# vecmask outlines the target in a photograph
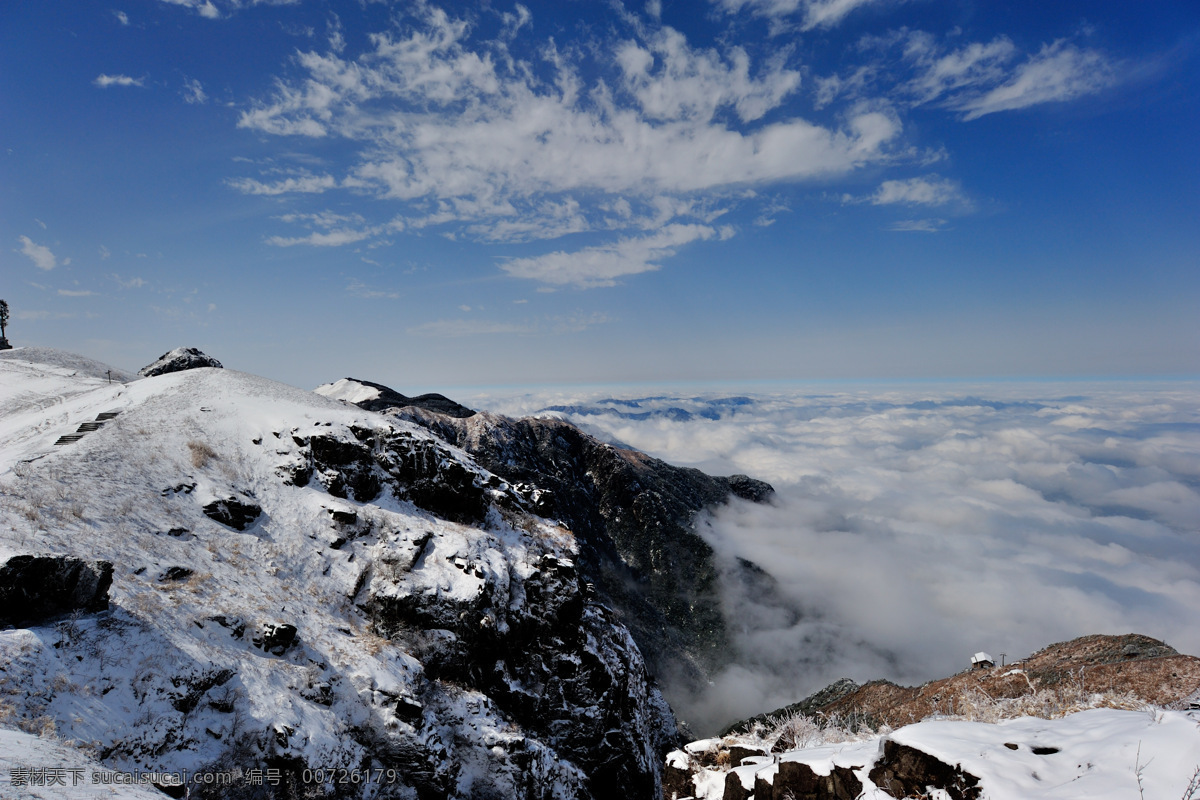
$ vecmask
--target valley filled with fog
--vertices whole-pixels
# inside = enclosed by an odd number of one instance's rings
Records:
[[[722,596],[738,634],[738,661],[699,696],[667,691],[678,715],[699,730],[790,703],[845,675],[861,682],[881,677],[910,684],[958,672],[979,649],[1012,661],[1051,643],[1093,633],[1140,633],[1164,640],[1183,652],[1200,653],[1194,610],[1200,606],[1200,398],[1193,383],[1106,383],[1034,383],[778,386],[743,394],[645,390],[544,390],[531,394],[487,393],[462,400],[499,413],[562,416],[602,439],[635,447],[665,460],[719,474],[743,473],[772,483],[778,494],[768,506],[735,501],[705,521],[703,533],[726,564],[745,558],[766,570],[779,585],[775,598],[729,578]]]

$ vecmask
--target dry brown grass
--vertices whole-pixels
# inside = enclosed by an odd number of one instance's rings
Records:
[[[196,440],[191,440],[186,444],[190,451],[190,456],[192,465],[197,468],[205,468],[210,462],[219,458],[218,454],[206,443]]]

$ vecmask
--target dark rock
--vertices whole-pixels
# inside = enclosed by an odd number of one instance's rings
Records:
[[[738,773],[731,771],[726,775],[722,800],[749,800],[754,796],[752,790],[745,788]]]
[[[757,503],[766,502],[774,493],[773,487],[768,483],[739,474],[729,476],[727,480],[732,495]]]
[[[222,368],[222,363],[195,348],[177,348],[162,355],[155,361],[138,371],[138,375],[145,377],[150,377],[192,369],[205,367]]]
[[[0,569],[0,625],[36,625],[73,611],[94,612],[108,609],[108,590],[112,583],[113,565],[106,561],[88,561],[62,556],[17,555],[10,558]]]
[[[695,791],[695,784],[693,780],[692,772],[688,769],[676,766],[671,763],[667,763],[664,770],[662,781],[662,794],[663,800],[679,800],[694,797]]]
[[[765,756],[769,753],[765,748],[753,747],[749,747],[738,745],[732,745],[728,749],[730,767],[736,767],[741,765],[744,758],[756,756]]]
[[[954,800],[977,800],[980,796],[979,778],[962,770],[960,765],[951,766],[916,748],[885,739],[883,754],[869,773],[869,777],[877,786],[895,797],[919,796],[927,792],[930,787],[943,790]]]
[[[184,580],[188,578],[194,574],[194,570],[181,566],[173,566],[165,570],[159,578],[159,582],[174,582]]]
[[[370,502],[378,496],[381,487],[380,479],[376,472],[372,451],[357,441],[345,441],[330,435],[312,436],[309,442],[314,467],[326,489],[332,495],[343,498],[352,498],[361,502]]]
[[[794,800],[858,800],[863,789],[861,781],[854,775],[853,770],[862,768],[834,766],[829,775],[819,775],[808,765],[800,762],[784,760],[780,762],[772,783],[756,779],[754,800],[783,800],[787,798]]]
[[[286,623],[267,623],[262,626],[261,631],[252,638],[252,642],[256,647],[276,655],[281,655],[296,642],[297,634],[297,629],[294,625]]]
[[[203,507],[204,513],[213,520],[237,530],[242,531],[254,523],[262,511],[261,507],[248,499],[231,496],[230,497],[213,501]]]

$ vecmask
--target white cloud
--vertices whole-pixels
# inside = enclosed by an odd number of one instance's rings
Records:
[[[917,219],[901,220],[894,222],[888,226],[888,230],[900,232],[938,232],[945,229],[948,220],[940,218],[926,218],[924,219]]]
[[[1052,44],[1045,45],[1039,53],[1017,67],[1012,77],[1006,82],[977,97],[957,103],[957,107],[964,112],[964,120],[971,120],[1000,111],[1020,109],[1041,103],[1063,101],[1099,91],[1113,83],[1113,70],[1105,57],[1096,50],[1084,50],[1060,40]]]
[[[783,67],[785,54],[781,53],[756,77],[750,77],[750,59],[743,49],[734,46],[724,57],[715,50],[702,51],[691,48],[682,33],[665,27],[647,39],[644,45],[632,40],[618,46],[615,56],[627,89],[636,99],[645,118],[653,120],[696,120],[708,124],[721,106],[731,106],[743,122],[755,121],[777,106],[800,86],[800,73]]]
[[[903,87],[915,104],[937,103],[962,113],[964,120],[971,120],[996,112],[1023,108],[1048,102],[1064,101],[1095,93],[1112,84],[1115,70],[1106,55],[1094,49],[1083,49],[1063,39],[1044,45],[1039,52],[1015,64],[1022,54],[1008,37],[999,36],[988,43],[972,43],[944,53],[930,34],[917,31],[902,36],[904,58],[915,66],[919,72]]]
[[[129,289],[134,288],[140,288],[147,285],[147,281],[140,277],[135,277],[128,279],[122,279],[118,274],[114,274],[110,277],[123,288]]]
[[[49,248],[45,246],[36,244],[26,236],[21,236],[17,239],[23,244],[20,252],[30,258],[38,268],[47,271],[54,269],[57,265],[57,260]]]
[[[909,40],[905,49],[905,56],[920,63],[923,69],[908,85],[917,103],[928,103],[960,90],[999,82],[1009,75],[1007,66],[1017,54],[1016,46],[1007,37],[999,36],[989,43],[972,43],[944,55],[934,55],[936,49],[932,37],[916,31]]]
[[[111,252],[103,245],[99,245],[98,252],[102,260],[108,260],[111,256]]]
[[[208,96],[204,91],[202,85],[199,80],[193,79],[189,79],[184,81],[183,94],[184,100],[189,104],[203,104],[207,102]]]
[[[78,290],[58,289],[57,294],[61,296],[74,297],[79,297],[92,296],[95,292],[88,290]]]
[[[853,11],[864,6],[884,2],[884,0],[712,0],[715,4],[727,13],[734,14],[748,8],[753,14],[777,20],[799,14],[802,18],[801,26],[803,30],[832,27]]]
[[[286,223],[300,223],[310,227],[331,228],[339,225],[352,224],[362,225],[364,218],[357,214],[340,214],[329,211],[324,211],[313,213],[289,213],[276,218]]]
[[[337,187],[337,180],[331,174],[319,175],[305,174],[270,183],[248,178],[230,179],[227,183],[232,187],[246,194],[257,195],[278,195],[292,193],[321,193]]]
[[[950,204],[968,205],[967,198],[963,195],[957,182],[935,176],[928,176],[901,180],[892,180],[884,181],[869,199],[872,204],[879,205],[898,204],[911,205],[942,206]]]
[[[129,19],[126,13],[122,11],[118,10],[113,10],[113,14],[122,26],[129,26]]]
[[[553,285],[571,285],[580,288],[589,288],[615,285],[617,278],[659,269],[657,262],[674,255],[678,248],[691,242],[713,238],[718,233],[711,226],[674,224],[657,233],[641,237],[623,238],[611,245],[589,247],[574,252],[556,251],[537,257],[513,259],[501,264],[502,270],[515,277],[532,279]]]
[[[402,209],[392,229],[443,226],[447,235],[503,242],[553,238],[584,231],[610,231],[617,241],[584,254],[594,262],[607,259],[610,267],[593,266],[589,271],[610,276],[578,285],[605,285],[613,277],[646,269],[616,266],[621,249],[631,247],[629,233],[653,212],[652,201],[669,198],[680,211],[657,224],[706,224],[715,204],[730,205],[745,187],[823,179],[891,158],[890,148],[901,132],[897,117],[881,107],[850,109],[834,127],[779,113],[800,85],[800,73],[785,67],[786,53],[756,65],[741,48],[694,49],[679,32],[664,27],[645,32],[638,24],[626,38],[595,42],[589,51],[618,76],[616,82],[597,79],[580,51],[562,52],[550,41],[521,41],[516,33],[532,36],[525,12],[516,15],[498,39],[477,40],[469,23],[430,6],[420,6],[416,19],[370,36],[367,50],[354,56],[337,50],[297,53],[298,77],[278,81],[275,93],[240,115],[239,126],[272,135],[346,139],[358,153],[343,175],[310,176],[303,184],[315,191],[341,188],[398,202]],[[297,192],[296,183],[237,179],[230,184],[247,193]],[[531,272],[550,277],[571,271],[521,261]]]
[[[887,678],[911,685],[959,671],[978,649],[1019,658],[1048,644],[1092,633],[1143,633],[1166,641],[1183,652],[1200,653],[1200,631],[1193,623],[1200,596],[1200,453],[1200,406],[1195,383],[1141,391],[1113,385],[983,385],[959,388],[841,389],[824,386],[737,398],[670,395],[639,399],[635,415],[616,403],[600,403],[581,394],[472,402],[500,413],[532,413],[551,404],[576,406],[567,416],[602,434],[673,462],[719,474],[744,473],[773,483],[778,495],[769,506],[737,502],[717,512],[703,531],[727,565],[723,597],[736,623],[737,664],[703,695],[670,695],[673,707],[703,732],[736,718],[790,703],[840,677]],[[737,579],[736,556],[756,562],[777,581],[781,596],[774,602]]]
[[[336,247],[361,241],[370,237],[375,233],[371,230],[338,229],[325,232],[314,232],[306,236],[296,237],[271,236],[266,239],[266,243],[274,246],[285,247],[304,245],[323,247]]]
[[[100,88],[107,88],[111,86],[135,86],[140,87],[144,85],[144,78],[133,78],[129,76],[120,74],[114,75],[101,74],[93,81],[94,85]]]

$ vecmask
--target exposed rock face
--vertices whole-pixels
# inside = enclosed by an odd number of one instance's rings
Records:
[[[144,377],[150,377],[192,369],[205,367],[222,368],[222,364],[218,361],[196,348],[177,348],[162,355],[155,361],[139,370],[138,375]]]
[[[762,503],[774,493],[771,485],[743,476],[713,477],[694,469],[676,467],[633,450],[621,449],[593,438],[564,420],[531,418],[515,420],[483,411],[465,420],[412,409],[390,412],[420,424],[471,454],[480,464],[517,487],[530,487],[525,496],[537,513],[562,521],[582,542],[581,571],[631,630],[653,672],[698,682],[725,663],[732,649],[717,590],[717,570],[712,549],[694,529],[697,513],[727,501],[731,494]]]
[[[108,609],[108,591],[112,581],[113,565],[105,561],[88,561],[61,556],[18,555],[10,558],[0,569],[0,625],[36,625],[60,615],[74,611],[93,612]]]
[[[828,775],[819,775],[809,765],[793,761],[781,761],[773,782],[755,779],[754,800],[858,800],[864,786],[850,767],[834,766]]]
[[[261,513],[262,508],[249,499],[232,495],[226,498],[215,500],[203,507],[204,513],[212,519],[238,531],[242,531],[254,523]]]
[[[883,754],[869,773],[871,781],[895,798],[927,795],[929,788],[941,789],[953,800],[977,800],[981,793],[978,777],[963,771],[959,765],[950,765],[916,748],[887,739],[883,742]]]

